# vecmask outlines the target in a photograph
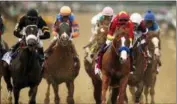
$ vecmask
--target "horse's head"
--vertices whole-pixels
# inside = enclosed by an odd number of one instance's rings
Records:
[[[121,63],[126,62],[126,60],[127,60],[130,53],[130,48],[129,50],[130,44],[129,35],[128,34],[128,30],[118,30],[116,33],[116,35],[113,41],[113,45],[116,52],[119,57]]]
[[[160,42],[159,33],[154,32],[150,32],[149,31],[147,40],[148,46],[148,51],[150,56],[154,58],[159,58],[160,56]]]
[[[23,31],[23,35],[24,34],[27,46],[31,49],[31,48],[35,48],[38,43],[39,35],[42,34],[42,30],[41,32],[36,25],[29,25],[25,27]]]
[[[59,44],[61,44],[62,46],[66,46],[70,43],[71,33],[71,29],[68,23],[64,22],[60,24],[59,27],[59,34],[58,32],[59,38],[59,42],[58,40]]]

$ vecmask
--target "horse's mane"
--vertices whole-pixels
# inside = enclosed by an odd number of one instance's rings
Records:
[[[127,36],[128,38],[129,30],[128,28],[123,29],[125,28],[123,27],[119,27],[121,28],[116,28],[116,30],[114,34],[116,38],[114,38],[114,41],[117,37],[118,38],[122,36]]]

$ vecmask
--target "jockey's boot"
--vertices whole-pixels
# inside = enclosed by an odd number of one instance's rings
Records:
[[[99,73],[101,70],[101,64],[103,63],[101,63],[103,55],[106,49],[104,48],[108,45],[106,44],[104,44],[99,51],[97,56],[98,56],[96,60],[95,70],[95,74],[99,74]]]
[[[41,67],[44,61],[44,54],[43,47],[39,47],[41,48],[38,48],[39,59],[40,65]]]
[[[136,70],[135,66],[135,62],[133,58],[133,56],[132,47],[130,50],[130,74],[134,74],[132,73]]]
[[[79,61],[79,57],[76,51],[74,44],[72,43],[71,47],[70,48],[71,51],[73,55],[72,54],[74,62],[76,65]]]
[[[57,39],[54,39],[46,50],[44,55],[46,60],[50,55],[52,53],[52,49],[55,45],[57,41]]]

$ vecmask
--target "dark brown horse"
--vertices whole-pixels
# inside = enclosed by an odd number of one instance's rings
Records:
[[[16,52],[18,52],[17,56],[14,58],[10,59],[8,58],[12,56],[11,55],[8,51],[3,57],[3,62],[2,66],[4,79],[7,85],[7,89],[9,94],[9,101],[12,102],[12,92],[13,90],[14,98],[14,102],[15,104],[19,104],[20,90],[26,87],[30,87],[29,94],[28,92],[29,98],[29,104],[36,104],[36,96],[38,88],[38,86],[42,78],[41,73],[42,73],[40,63],[38,56],[37,49],[38,41],[40,33],[38,27],[35,25],[29,25],[24,28],[24,38],[23,36],[22,41],[25,45],[24,47],[20,47]],[[12,77],[12,81],[11,83],[11,79]],[[11,60],[11,64],[10,62]]]
[[[135,103],[139,103],[141,99],[140,100],[143,90],[144,84],[143,80],[145,71],[147,68],[147,60],[146,56],[145,51],[147,51],[147,47],[145,41],[146,43],[145,37],[144,39],[142,35],[135,44],[132,50],[133,54],[134,61],[133,62],[136,69],[133,74],[130,75],[128,83],[130,92],[132,94],[132,98]]]
[[[60,33],[59,31],[59,36],[51,54],[45,62],[44,67],[44,77],[47,81],[48,85],[48,88],[46,94],[45,103],[49,103],[50,84],[52,84],[52,86],[54,90],[55,100],[54,99],[55,104],[59,104],[60,103],[60,99],[58,93],[58,85],[64,82],[65,82],[68,90],[67,104],[74,104],[74,97],[73,99],[74,93],[74,81],[77,76],[78,76],[80,68],[80,63],[79,58],[77,62],[75,61],[74,61],[73,57],[77,55],[75,48],[70,39],[70,29],[71,29],[68,23],[62,22],[59,27]]]
[[[145,73],[144,80],[145,87],[144,92],[146,100],[146,103],[148,103],[148,98],[149,88],[150,90],[151,100],[151,104],[154,104],[155,103],[154,99],[155,91],[156,75],[157,67],[159,63],[160,59],[159,61],[160,55],[160,40],[159,33],[151,32],[150,31],[147,39],[148,48],[149,60],[149,61],[147,69]]]
[[[116,92],[118,96],[112,98],[112,101],[116,101],[117,102],[112,102],[112,104],[116,104],[115,103],[119,104],[123,104],[125,100],[125,96],[126,90],[127,85],[130,71],[130,52],[129,48],[130,44],[128,33],[129,30],[120,29],[115,33],[115,37],[111,45],[107,50],[103,56],[102,65],[102,97],[101,95],[102,104],[105,104],[106,102],[106,92],[109,86],[115,88],[113,89],[114,91],[112,92]]]
[[[108,30],[108,27],[106,26],[100,26],[100,28],[99,28],[97,33],[99,33],[95,35],[93,42],[92,42],[88,45],[89,49],[90,50],[86,51],[86,54],[84,58],[84,63],[85,69],[87,73],[92,80],[92,83],[94,87],[94,98],[96,102],[96,104],[100,104],[101,102],[101,85],[102,83],[99,75],[97,74],[95,74],[95,60],[97,56],[97,53],[103,44],[105,43]]]

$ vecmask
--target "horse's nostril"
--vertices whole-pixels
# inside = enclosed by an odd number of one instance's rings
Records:
[[[120,56],[120,62],[124,61],[123,60],[122,56],[121,58]]]

